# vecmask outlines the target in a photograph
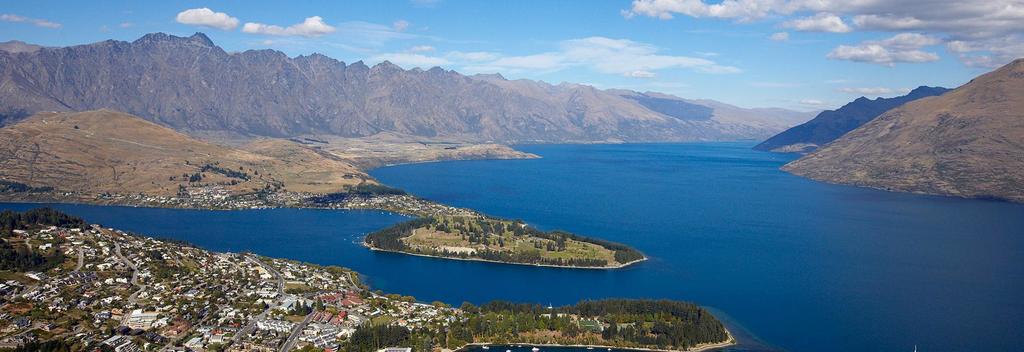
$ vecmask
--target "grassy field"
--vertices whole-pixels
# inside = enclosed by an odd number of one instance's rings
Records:
[[[436,219],[434,223],[413,230],[412,235],[402,238],[402,242],[410,248],[429,252],[434,251],[463,254],[473,257],[478,253],[486,251],[504,253],[527,258],[538,256],[546,260],[592,260],[603,261],[610,265],[616,264],[614,252],[599,245],[568,238],[562,240],[537,237],[521,230],[526,225],[515,221],[486,218],[442,217]]]

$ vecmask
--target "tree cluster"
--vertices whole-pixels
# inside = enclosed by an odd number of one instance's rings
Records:
[[[53,191],[53,187],[46,186],[40,187],[35,187],[27,185],[23,183],[16,182],[3,180],[0,180],[0,193],[25,193],[23,192],[35,193],[48,192]]]
[[[68,215],[50,208],[49,207],[32,209],[24,212],[17,212],[6,210],[0,213],[0,237],[9,237],[13,235],[13,230],[25,230],[41,226],[54,226],[72,228],[86,228],[87,224],[80,218]]]
[[[578,322],[582,320],[597,321],[603,328],[600,334],[601,343],[614,346],[655,347],[661,349],[684,349],[703,343],[721,342],[728,338],[725,328],[712,314],[695,304],[668,300],[642,300],[614,299],[612,300],[588,301],[565,307],[549,308],[536,304],[527,304],[498,301],[488,303],[478,307],[465,303],[461,308],[470,318],[451,327],[451,331],[465,331],[461,336],[467,342],[472,342],[477,338],[488,341],[516,341],[521,333],[536,331],[558,331],[565,341],[549,341],[553,343],[570,343],[585,333]]]

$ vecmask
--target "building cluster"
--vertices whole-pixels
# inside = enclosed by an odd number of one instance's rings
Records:
[[[183,244],[138,236],[94,225],[86,230],[49,227],[16,233],[9,241],[21,241],[42,253],[60,254],[63,262],[44,270],[12,273],[0,279],[0,348],[13,348],[31,342],[58,338],[88,346],[118,351],[284,351],[310,346],[325,350],[337,350],[363,324],[395,324],[412,328],[444,326],[458,317],[459,311],[449,308],[406,301],[396,296],[383,296],[370,292],[358,284],[358,274],[342,268],[320,266],[248,254],[216,253]]]
[[[430,216],[448,216],[471,217],[481,216],[480,214],[470,209],[453,207],[405,194],[397,194],[395,195],[354,195],[345,197],[336,202],[325,204],[320,206],[336,209],[376,209],[425,217]]]

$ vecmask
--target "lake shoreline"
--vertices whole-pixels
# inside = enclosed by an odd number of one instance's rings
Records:
[[[737,340],[728,329],[723,326],[728,337],[725,341],[714,343],[697,344],[699,345],[684,350],[674,349],[662,349],[638,347],[620,347],[605,345],[576,345],[523,343],[512,342],[506,343],[497,343],[479,342],[469,343],[456,349],[445,351],[462,352],[466,352],[468,348],[476,346],[508,346],[517,345],[543,347],[566,348],[610,349],[621,351],[663,352],[701,352],[712,351],[738,345]]]
[[[641,259],[636,260],[614,266],[595,267],[543,264],[507,262],[478,258],[465,258],[449,257],[419,253],[406,252],[402,251],[384,249],[375,247],[366,242],[364,237],[361,245],[373,251],[408,255],[440,259],[467,261],[483,262],[512,265],[543,267],[569,269],[609,270],[621,269],[650,259],[645,256]]]

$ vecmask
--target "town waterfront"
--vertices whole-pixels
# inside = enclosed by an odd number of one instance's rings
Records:
[[[783,173],[777,169],[794,156],[749,151],[750,142],[640,145],[550,145],[518,147],[544,159],[443,162],[385,167],[371,173],[383,182],[433,200],[502,217],[520,218],[542,229],[560,229],[628,244],[644,252],[651,260],[619,270],[579,270],[458,261],[370,251],[359,245],[363,235],[407,218],[377,211],[344,211],[301,209],[214,211],[63,205],[54,207],[106,225],[150,235],[181,239],[215,251],[241,251],[349,267],[363,273],[373,288],[456,304],[497,299],[559,305],[586,298],[639,297],[689,300],[712,308],[749,332],[743,334],[766,345],[794,351],[912,351],[991,350],[1013,350],[1024,343],[1016,326],[1024,317],[1024,204],[903,194],[818,183]],[[0,204],[1,208],[26,209],[35,204]]]

